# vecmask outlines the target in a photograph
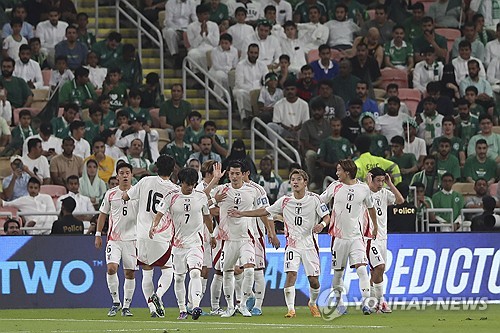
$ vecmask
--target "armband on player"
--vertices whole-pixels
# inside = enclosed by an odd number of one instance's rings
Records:
[[[102,232],[100,231],[96,231],[95,236],[97,237],[101,237],[102,236]]]

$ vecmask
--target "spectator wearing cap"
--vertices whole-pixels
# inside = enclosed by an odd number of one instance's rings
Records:
[[[92,51],[87,54],[86,59],[86,64],[85,68],[89,70],[89,80],[95,89],[101,89],[104,81],[107,75],[107,68],[103,68],[98,65],[98,55]]]
[[[87,161],[91,159],[96,161],[98,164],[98,177],[104,181],[104,182],[108,182],[109,178],[113,175],[114,172],[115,160],[107,154],[105,140],[102,136],[98,136],[93,139],[92,144],[92,154],[84,161]]]
[[[181,60],[178,56],[179,50],[179,44],[182,40],[183,33],[186,32],[189,24],[197,21],[196,12],[196,1],[192,0],[187,0],[185,1],[166,1],[165,6],[165,12],[164,27],[162,31],[166,44],[171,56],[173,56]],[[180,60],[176,63],[180,65]]]
[[[158,143],[159,139],[159,135],[157,131],[150,128],[145,119],[141,117],[137,117],[133,120],[131,120],[131,125],[132,133],[120,138],[116,143],[117,147],[124,149],[130,148],[132,143],[135,139],[139,139],[142,143],[143,146],[141,150],[143,158],[147,159],[151,163],[155,162],[159,156]]]
[[[75,175],[81,176],[84,163],[83,158],[74,154],[75,146],[75,142],[72,137],[67,137],[62,140],[62,153],[52,158],[50,165],[50,173],[53,184],[58,185],[66,186],[66,181],[68,176]]]
[[[40,89],[44,86],[41,69],[39,64],[35,61],[31,59],[31,49],[28,45],[24,44],[19,47],[19,56],[16,62],[14,71],[13,75],[21,78],[25,80],[31,89]]]
[[[43,150],[41,140],[35,138],[29,140],[27,145],[28,149],[28,154],[22,158],[23,164],[39,179],[41,183],[46,184],[50,184],[50,176],[49,165],[48,161],[46,157],[42,155]]]
[[[309,102],[310,107],[317,101],[323,102],[325,106],[325,112],[324,117],[328,119],[336,118],[343,119],[346,115],[345,104],[344,100],[340,97],[334,94],[331,80],[322,80],[317,84],[319,85],[318,96],[313,97]]]
[[[247,16],[247,9],[243,6],[236,8],[234,12],[229,11],[229,16],[234,18],[236,20],[235,24],[228,28],[227,33],[231,35],[233,39],[233,44],[240,54],[247,51],[243,49],[245,45],[246,38],[254,33],[253,27],[246,22]]]
[[[298,34],[297,25],[292,21],[286,21],[284,25],[284,36],[279,37],[280,45],[282,50],[282,54],[279,59],[281,68],[282,55],[286,55],[290,58],[289,62],[289,66],[288,70],[294,73],[298,73],[301,67],[307,64],[306,59],[306,55],[304,49],[304,45],[303,40],[298,38]],[[280,1],[283,3],[284,1]]]
[[[23,164],[21,156],[15,155],[10,158],[10,162],[11,174],[3,179],[2,184],[3,191],[1,194],[2,199],[6,201],[11,201],[23,196],[28,195],[27,185],[30,178],[36,176],[27,166]]]
[[[259,111],[259,118],[266,123],[272,122],[274,106],[277,102],[283,98],[283,92],[281,88],[278,88],[278,77],[276,73],[272,72],[266,74],[264,81],[265,85],[261,89],[259,95],[258,101]]]
[[[88,141],[84,139],[86,126],[84,122],[79,120],[76,120],[70,124],[71,137],[75,141],[75,145],[74,154],[82,158],[82,159],[86,159],[90,154],[90,145]]]
[[[284,87],[284,95],[286,96],[275,104],[273,114],[273,121],[267,125],[281,137],[298,141],[299,137],[299,134],[303,124],[310,118],[309,109],[307,102],[297,96],[297,83],[290,80],[285,82]],[[275,135],[269,134],[270,138]]]
[[[87,56],[88,50],[87,46],[79,41],[78,40],[78,34],[76,26],[68,26],[65,33],[66,39],[61,41],[55,45],[55,56],[66,56],[68,60],[68,65],[69,69],[74,70],[84,64]]]
[[[22,156],[26,156],[28,152],[27,147],[27,143],[30,139],[35,138],[39,138],[42,142],[42,148],[43,150],[42,155],[46,157],[50,161],[52,157],[62,153],[62,140],[52,134],[53,130],[51,123],[45,122],[40,125],[39,129],[39,133],[28,137],[23,141]]]
[[[297,25],[299,38],[304,42],[304,51],[307,55],[312,50],[316,49],[321,45],[327,43],[329,35],[329,28],[321,23],[326,21],[326,13],[324,10],[324,6],[321,6],[319,1],[315,4],[311,5],[304,2],[303,4],[307,7],[308,20],[301,19]],[[299,7],[297,7],[294,16],[294,20],[296,23],[295,16],[299,11]]]
[[[427,146],[432,145],[433,140],[441,135],[442,131],[441,123],[442,125],[443,116],[436,111],[436,102],[434,98],[430,97],[426,97],[423,102],[424,106],[424,111],[417,116],[417,122],[421,121],[420,122],[417,136],[425,140]]]
[[[236,68],[238,61],[238,50],[232,45],[233,37],[229,34],[225,33],[220,36],[219,45],[213,48],[211,52],[211,58],[212,64],[210,68],[209,73],[213,76],[216,81],[222,85],[225,89],[229,91],[228,76],[229,71]],[[217,86],[214,86],[214,89],[217,94],[223,96],[222,89]]]
[[[331,52],[330,47],[326,44],[321,44],[318,49],[320,58],[316,61],[311,62],[310,65],[312,67],[314,74],[314,80],[318,81],[326,79],[332,79],[338,75],[339,70],[339,66],[337,62],[331,60]]]
[[[359,122],[360,120],[360,116],[362,112],[362,108],[363,102],[359,97],[349,101],[348,112],[348,116],[342,119],[342,123],[341,136],[347,139],[353,143],[358,136],[361,132],[361,127]]]
[[[76,206],[76,201],[71,197],[67,197],[61,201],[61,208],[60,215],[59,219],[54,222],[52,226],[51,235],[60,234],[83,234],[84,229],[82,221],[78,219],[73,216]]]
[[[160,86],[159,77],[157,73],[152,72],[147,74],[145,80],[145,84],[139,88],[141,97],[141,101],[140,106],[147,109],[155,108],[159,108],[161,104],[162,104],[164,100],[164,96]]]
[[[37,24],[35,33],[36,37],[40,38],[41,43],[42,47],[42,51],[45,51],[48,55],[48,59],[49,65],[54,63],[54,59],[55,45],[64,40],[66,33],[66,29],[69,25],[65,22],[60,20],[60,11],[56,8],[50,8],[48,12],[48,20],[41,22]]]
[[[211,50],[219,44],[220,33],[217,24],[211,21],[209,21],[210,9],[209,5],[205,4],[201,4],[196,7],[197,20],[188,25],[187,30],[187,36],[190,46],[188,50],[188,56],[191,62],[195,63],[202,67],[204,70],[208,70],[207,63],[207,59],[206,55],[207,51]],[[193,71],[198,72],[197,68],[193,66]]]
[[[7,236],[15,236],[22,235],[22,232],[20,228],[20,224],[18,220],[12,218],[8,218],[4,223],[3,230],[4,228],[4,235]]]
[[[360,125],[363,133],[370,138],[370,152],[375,156],[387,158],[390,156],[390,151],[388,141],[385,136],[375,131],[376,127],[376,118],[372,113],[366,112],[361,114],[360,119]]]
[[[270,69],[276,69],[278,66],[279,58],[282,53],[280,44],[278,38],[270,34],[272,26],[268,20],[259,20],[257,26],[256,31],[251,35],[247,37],[246,43],[243,49],[247,50],[250,45],[254,44],[258,45],[259,49],[259,54],[258,59],[266,65]],[[248,53],[241,57],[244,59],[248,57]]]
[[[83,67],[78,67],[75,71],[75,77],[74,79],[63,84],[59,91],[59,105],[63,106],[69,103],[73,103],[77,104],[80,108],[88,108],[97,99],[97,95],[93,86],[89,81],[89,70]]]
[[[427,84],[433,81],[440,81],[442,77],[443,73],[443,63],[437,60],[433,47],[427,47],[423,52],[425,59],[417,63],[413,72],[413,87],[419,90],[423,95],[426,91]]]
[[[396,96],[390,96],[387,101],[386,113],[383,115],[376,118],[376,129],[380,134],[384,135],[388,142],[395,136],[403,136],[403,122],[409,118],[409,115],[405,114],[400,111],[401,107],[400,99]]]
[[[417,160],[418,165],[419,170],[423,164],[424,159],[427,154],[427,149],[425,140],[421,138],[416,136],[417,130],[419,127],[415,120],[411,118],[405,120],[402,125],[404,134],[403,136],[405,140],[404,153],[409,153],[414,155]]]
[[[172,139],[173,135],[173,129],[179,125],[186,125],[186,120],[192,111],[192,105],[187,101],[183,99],[183,88],[182,84],[176,84],[178,83],[172,85],[171,90],[171,98],[161,104],[159,113],[160,121],[160,128],[166,129]]]
[[[123,46],[121,43],[122,37],[120,33],[114,31],[110,32],[106,40],[100,41],[94,44],[92,50],[98,55],[100,67],[110,68],[118,66],[118,60],[122,58],[123,54]]]
[[[118,147],[116,145],[116,140],[117,142],[116,136],[114,131],[110,129],[105,129],[100,135],[104,141],[105,145],[105,154],[115,160],[117,160],[124,155],[123,151]]]

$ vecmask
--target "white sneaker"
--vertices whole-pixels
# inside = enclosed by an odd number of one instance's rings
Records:
[[[221,308],[216,308],[218,309],[212,310],[210,311],[210,315],[215,316],[220,316],[226,312]]]
[[[221,316],[221,318],[228,318],[232,317],[235,313],[235,309],[233,308],[227,308],[227,309]]]
[[[251,313],[246,306],[240,306],[239,311],[244,317],[251,317],[252,315]]]

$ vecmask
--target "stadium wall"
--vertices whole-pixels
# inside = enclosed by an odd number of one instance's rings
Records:
[[[391,234],[388,241],[389,248],[386,275],[386,297],[394,302],[410,302],[443,299],[479,299],[495,303],[500,301],[500,233],[450,233],[446,234]],[[35,237],[27,236],[9,237],[0,237],[0,309],[23,308],[83,308],[108,307],[111,302],[106,284],[104,250],[95,250],[92,236],[41,236]],[[283,290],[285,279],[283,272],[283,257],[285,240],[281,236],[282,248],[276,250],[268,248],[266,273],[267,289],[264,306],[284,306]],[[327,289],[331,283],[330,263],[331,259],[329,235],[319,235],[320,256],[322,268],[320,281],[323,289]],[[344,283],[349,293],[349,302],[356,301],[359,296],[358,279],[354,269],[346,271]],[[297,305],[305,305],[308,294],[308,281],[301,268],[297,282]],[[134,296],[133,307],[146,307],[139,281]],[[163,299],[167,307],[177,307],[172,287]],[[201,304],[208,307],[209,299],[207,294]],[[120,293],[123,287],[123,275],[120,271]],[[138,271],[137,277],[140,282],[141,276]],[[157,271],[155,281],[160,276]]]

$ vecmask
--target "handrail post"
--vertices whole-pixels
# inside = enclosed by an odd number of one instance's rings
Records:
[[[255,161],[255,124],[256,121],[255,118],[253,118],[251,124],[251,155],[252,161]]]
[[[116,0],[116,9],[115,13],[116,25],[116,29],[118,33],[120,30],[120,16],[119,9],[121,0]]]
[[[209,111],[210,107],[209,102],[209,90],[207,89],[205,89],[205,108],[206,112],[205,114],[206,120],[209,120]],[[205,87],[208,87],[209,85],[208,75],[204,75],[205,83]]]
[[[95,0],[95,21],[94,26],[95,32],[95,36],[97,39],[98,33],[99,22],[98,24],[99,17],[99,0]]]

